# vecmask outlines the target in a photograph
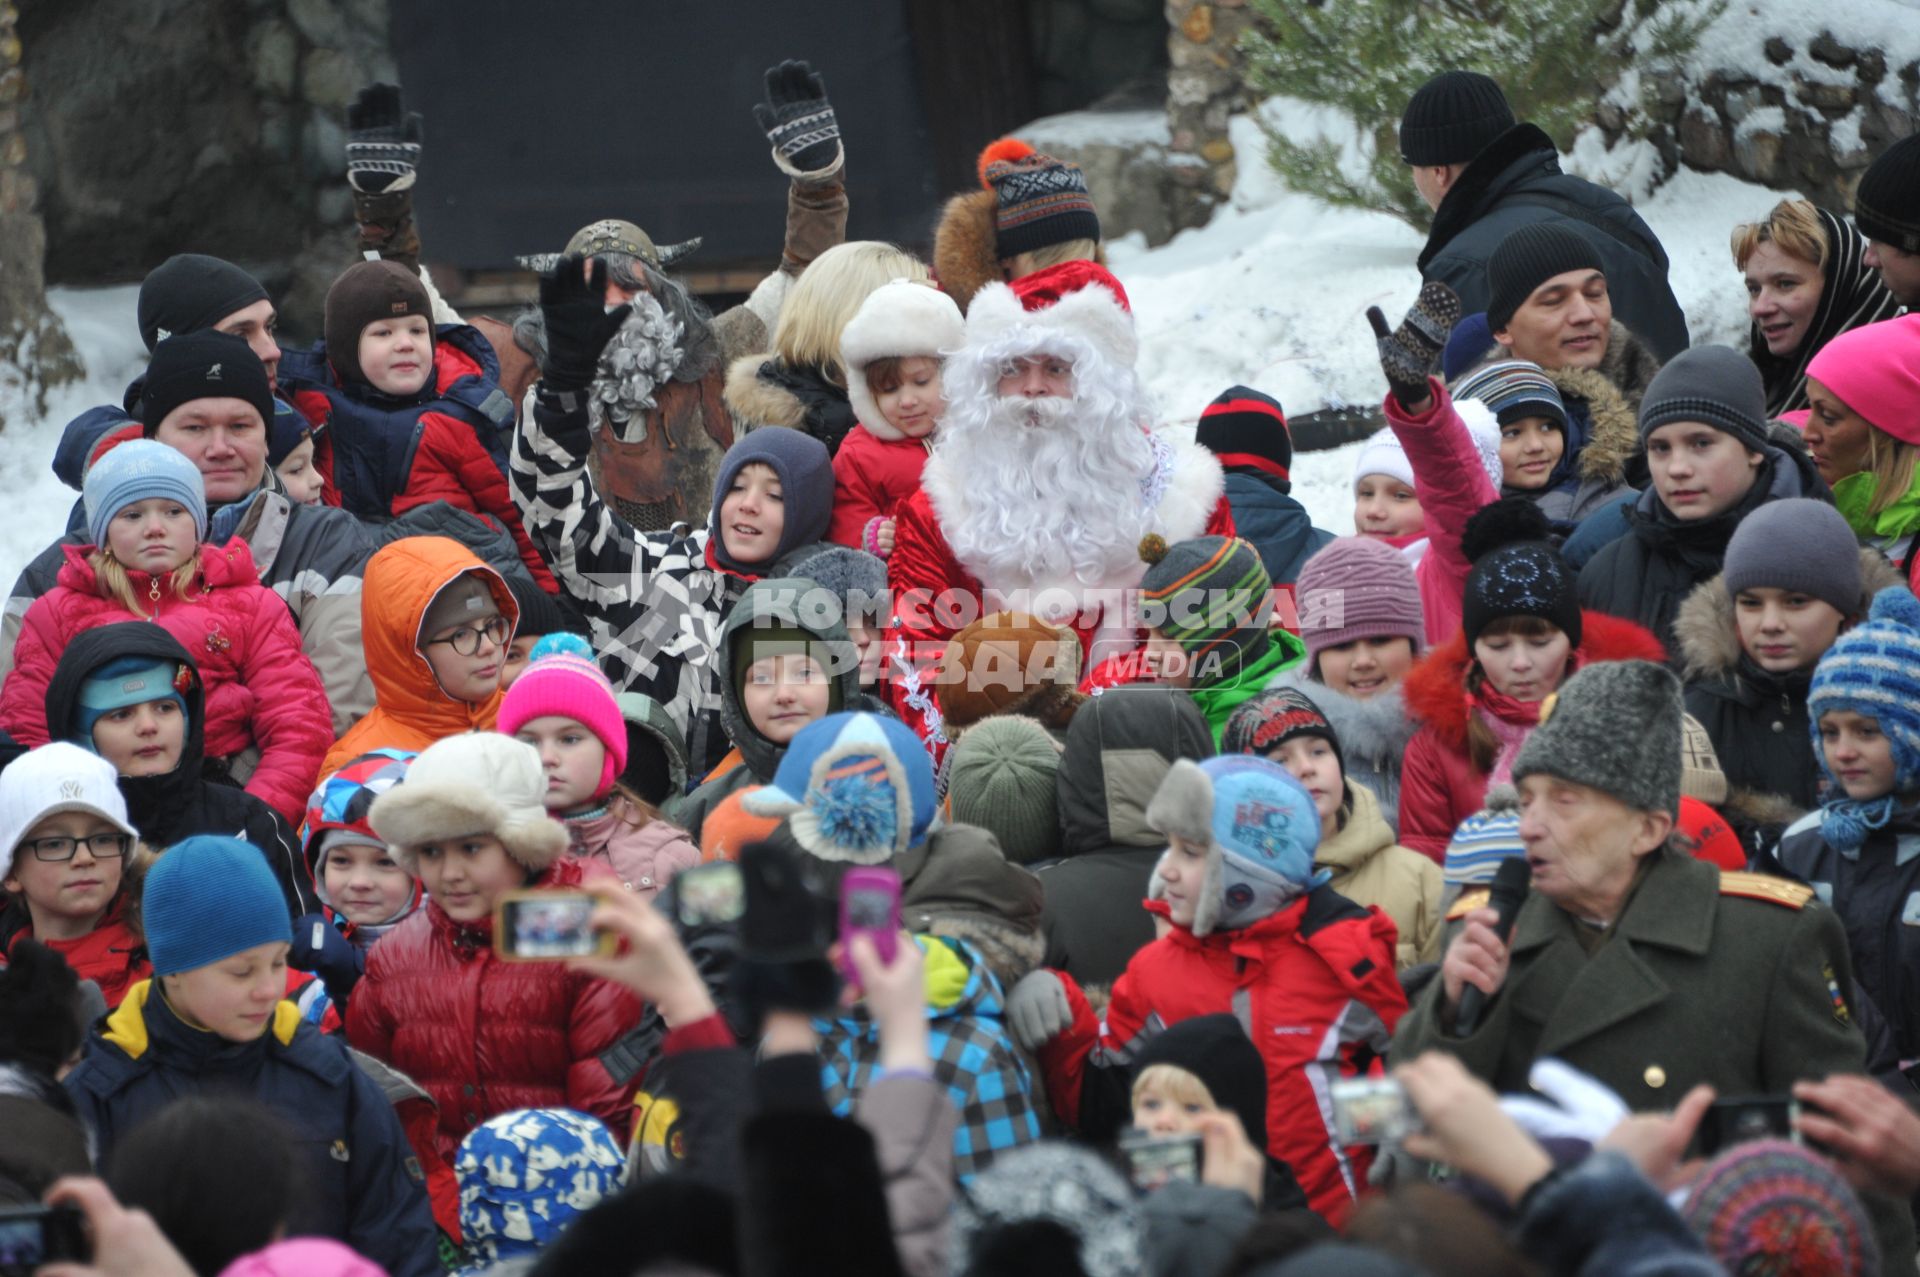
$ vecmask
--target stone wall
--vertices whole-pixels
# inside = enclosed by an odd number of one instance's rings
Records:
[[[15,0],[0,0],[0,427],[6,426],[6,404],[17,404],[34,413],[43,410],[47,388],[76,378],[82,371],[63,327],[46,306],[43,270],[45,231],[38,207],[39,186],[27,163],[31,151],[26,129],[33,105],[24,65],[24,47]]]
[[[47,229],[46,274],[65,283],[135,280],[173,251],[205,251],[235,260],[258,273],[293,326],[317,322],[327,282],[353,257],[352,208],[344,177],[345,107],[363,84],[396,76],[388,44],[388,0],[37,0],[20,18],[32,78],[60,92],[43,95],[28,134],[29,168],[39,184]]]

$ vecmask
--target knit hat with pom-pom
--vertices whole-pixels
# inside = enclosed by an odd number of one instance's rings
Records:
[[[1510,783],[1490,787],[1485,797],[1483,808],[1463,820],[1456,829],[1445,851],[1442,869],[1446,887],[1468,889],[1492,884],[1502,862],[1526,854],[1519,834],[1519,794]]]
[[[806,726],[789,742],[771,784],[742,793],[741,808],[747,815],[785,817],[793,837],[803,850],[822,861],[865,866],[883,865],[923,839],[935,816],[935,784],[930,756],[913,731],[889,716],[851,712],[831,714]]]
[[[1472,564],[1463,597],[1462,624],[1469,651],[1485,628],[1499,618],[1533,615],[1554,625],[1577,647],[1582,637],[1581,615],[1575,588],[1575,575],[1550,542],[1551,527],[1537,505],[1526,497],[1510,497],[1495,502],[1476,512],[1468,521],[1461,540],[1461,550]]]
[[[1837,711],[1848,711],[1874,719],[1890,744],[1895,771],[1893,792],[1875,800],[1836,799],[1822,807],[1822,837],[1841,851],[1859,848],[1870,829],[1886,824],[1900,795],[1920,789],[1920,603],[1906,587],[1892,586],[1875,594],[1867,620],[1841,635],[1816,666],[1808,695],[1808,714],[1815,753],[1823,775],[1839,794],[1820,736],[1821,716]]]
[[[1260,654],[1269,640],[1272,583],[1257,550],[1244,539],[1205,535],[1167,547],[1156,536],[1145,539],[1140,553],[1150,564],[1140,584],[1143,623],[1181,646],[1194,661],[1196,683],[1211,682],[1231,674]]]
[[[502,734],[515,735],[528,721],[553,715],[579,723],[598,738],[606,751],[603,769],[595,791],[596,801],[608,792],[627,763],[628,745],[626,722],[617,703],[613,687],[597,665],[590,644],[579,635],[564,632],[544,636],[531,651],[528,665],[502,699],[496,725]]]
[[[1074,164],[1057,160],[1014,138],[1003,138],[987,147],[978,165],[983,183],[994,192],[996,200],[995,225],[998,255],[1002,260],[1079,239],[1100,240],[1100,223],[1082,170]]]
[[[1682,1214],[1691,1230],[1730,1273],[1815,1273],[1852,1277],[1881,1271],[1875,1230],[1860,1200],[1831,1164],[1809,1150],[1779,1138],[1739,1142],[1709,1163],[1689,1192]]]

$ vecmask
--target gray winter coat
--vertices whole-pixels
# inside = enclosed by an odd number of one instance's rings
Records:
[[[1397,686],[1367,700],[1360,700],[1308,677],[1304,663],[1281,674],[1269,687],[1289,687],[1309,697],[1327,718],[1338,738],[1347,781],[1366,786],[1378,800],[1383,815],[1397,837],[1402,756],[1417,728],[1406,710],[1401,689]]]

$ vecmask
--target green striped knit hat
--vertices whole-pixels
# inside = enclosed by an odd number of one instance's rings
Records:
[[[1272,608],[1272,583],[1257,550],[1246,540],[1209,535],[1168,546],[1152,534],[1141,545],[1141,557],[1149,563],[1141,585],[1142,623],[1179,644],[1193,659],[1196,685],[1208,685],[1232,674],[1266,647]]]

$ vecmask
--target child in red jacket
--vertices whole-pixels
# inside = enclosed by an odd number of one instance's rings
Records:
[[[841,334],[841,362],[846,371],[849,399],[859,422],[846,436],[834,458],[835,494],[828,540],[887,557],[892,550],[894,506],[915,494],[945,403],[941,386],[943,353],[964,344],[964,320],[952,299],[928,283],[896,279],[871,293]]]
[[[45,697],[59,657],[76,634],[96,626],[131,620],[155,621],[190,652],[205,682],[205,749],[208,760],[229,760],[257,746],[260,753],[244,787],[292,822],[299,821],[333,735],[330,705],[284,601],[260,583],[247,544],[238,538],[223,547],[207,543],[207,510],[201,473],[183,453],[153,440],[132,440],[113,449],[87,472],[84,499],[91,545],[68,547],[57,585],[28,609],[0,700],[0,718],[18,742],[36,747],[50,740]],[[147,403],[191,380],[193,398],[207,398],[200,384],[215,370],[227,387],[243,381],[238,361],[168,368],[169,347],[189,337],[163,341],[150,370]],[[264,412],[271,412],[257,360],[254,365]]]
[[[1363,909],[1324,886],[1329,872],[1312,868],[1321,821],[1306,790],[1277,764],[1251,755],[1176,761],[1148,808],[1147,823],[1170,841],[1154,872],[1147,908],[1169,924],[1164,934],[1136,953],[1113,988],[1104,1018],[1096,1015],[1072,977],[1044,969],[1024,977],[1009,999],[1009,1021],[1017,1042],[1038,1054],[1056,1114],[1090,1138],[1102,1139],[1128,1119],[1128,1070],[1147,1042],[1166,1025],[1228,1011],[1239,1018],[1266,1063],[1268,1152],[1292,1168],[1313,1209],[1338,1222],[1365,1184],[1371,1152],[1338,1143],[1326,1082],[1373,1073],[1408,1002],[1394,973],[1395,927],[1378,909]]]
[[[350,1043],[420,1083],[439,1106],[438,1154],[451,1163],[462,1137],[489,1117],[518,1108],[568,1107],[599,1117],[624,1143],[631,1118],[631,1076],[615,1072],[613,1045],[640,1022],[641,1004],[621,987],[550,962],[501,962],[493,948],[494,905],[509,892],[529,887],[577,889],[584,880],[579,862],[565,856],[569,834],[543,807],[547,776],[534,747],[495,732],[476,732],[447,737],[419,753],[403,781],[375,800],[368,817],[373,828],[424,886],[429,902],[372,947],[345,1016]]]

